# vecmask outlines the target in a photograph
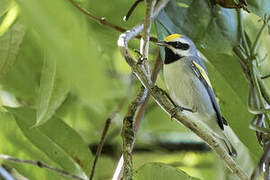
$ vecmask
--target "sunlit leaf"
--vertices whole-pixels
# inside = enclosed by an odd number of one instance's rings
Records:
[[[66,97],[69,90],[69,86],[67,82],[60,78],[59,75],[57,68],[57,63],[55,59],[47,52],[44,61],[41,74],[40,87],[39,98],[40,96],[39,104],[37,112],[37,118],[36,125],[40,125],[44,123],[52,117],[55,112],[62,103]]]
[[[0,36],[4,34],[15,21],[17,17],[19,9],[18,8],[17,4],[13,3],[12,2],[11,6],[8,11],[6,15],[0,25]]]
[[[11,68],[15,61],[20,48],[21,43],[24,37],[25,29],[23,25],[19,23],[17,23],[13,25],[4,35],[0,36],[0,78],[2,78],[5,73],[7,73],[10,68]]]
[[[0,3],[0,17],[7,12],[12,2],[12,0],[1,0]]]
[[[89,174],[90,170],[90,165],[92,158],[91,153],[87,145],[77,133],[71,128],[59,119],[53,117],[50,121],[38,127],[34,127],[36,114],[34,110],[27,108],[22,108],[14,109],[8,108],[9,112],[14,114],[16,121],[26,137],[37,147],[46,154],[47,154],[49,158],[59,165],[64,169],[71,173],[81,176],[85,178]]]

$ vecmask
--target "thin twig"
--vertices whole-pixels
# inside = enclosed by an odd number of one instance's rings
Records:
[[[74,7],[75,7],[84,14],[94,20],[102,25],[109,27],[119,32],[123,32],[122,33],[126,31],[126,29],[116,25],[109,22],[103,17],[101,18],[97,17],[88,11],[82,8],[73,0],[69,0]],[[150,41],[155,42],[157,42],[157,38],[153,37],[150,37]],[[139,39],[142,37],[141,35],[137,35],[136,38]]]
[[[112,112],[110,116],[106,119],[104,128],[103,129],[102,135],[100,140],[99,143],[96,153],[95,157],[91,171],[90,178],[88,179],[92,180],[94,176],[95,168],[98,161],[98,159],[102,151],[104,143],[105,143],[105,138],[109,129],[112,119],[114,119],[115,115],[121,110],[124,104],[125,100],[124,100],[118,105],[117,109]]]
[[[165,111],[170,114],[172,114],[171,110],[174,108],[168,99],[160,90],[147,76],[140,65],[136,64],[137,60],[135,60],[129,51],[128,46],[128,41],[139,33],[143,30],[143,25],[139,24],[130,30],[120,35],[118,42],[118,46],[121,54],[132,69],[145,88],[147,88],[150,93],[155,100],[161,107]],[[191,121],[182,113],[175,114],[175,119],[180,122],[191,130],[209,144],[210,147],[215,150],[224,161],[227,165],[239,178],[243,180],[247,180],[248,178],[246,174],[239,166],[234,160],[219,143],[209,132],[200,127],[195,123]],[[161,9],[167,4],[169,0],[160,0],[157,5],[152,18],[151,19],[155,18]]]
[[[263,20],[264,23],[257,36],[256,37],[255,41],[252,47],[251,56],[255,56],[257,52],[257,49],[259,45],[259,41],[261,37],[263,32],[264,32],[265,28],[269,26],[268,25],[270,20],[270,15],[268,18],[267,16],[265,20],[264,18],[264,22]]]
[[[265,167],[264,180],[270,180],[270,176],[269,167],[270,159],[268,159],[270,158],[266,159],[265,163]]]
[[[248,45],[244,29],[244,25],[243,16],[242,9],[237,9],[237,13],[239,25],[239,30],[241,34],[242,39],[244,48],[247,55],[250,55],[250,47]],[[242,59],[245,60],[247,59]]]
[[[256,180],[263,169],[263,165],[266,160],[270,157],[270,143],[269,143],[264,147],[264,151],[262,156],[257,166],[254,170],[250,178],[250,180]]]
[[[264,76],[262,76],[261,79],[265,79],[270,77],[270,74]]]
[[[127,21],[135,9],[139,3],[143,2],[145,0],[136,0],[135,2],[131,7],[128,12],[123,18],[124,21]]]
[[[6,161],[12,162],[15,163],[28,164],[36,166],[40,168],[44,168],[49,170],[50,171],[54,172],[62,176],[65,176],[73,179],[80,180],[84,180],[84,179],[78,176],[71,174],[68,172],[61,169],[56,168],[46,164],[40,161],[30,160],[19,159],[14,157],[12,157],[8,155],[1,154],[0,157],[2,159]]]

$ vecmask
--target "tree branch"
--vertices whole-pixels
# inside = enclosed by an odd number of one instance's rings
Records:
[[[71,174],[70,173],[65,171],[61,169],[56,168],[48,165],[40,161],[29,160],[25,160],[12,157],[7,155],[2,154],[1,153],[0,158],[6,161],[7,161],[15,163],[28,164],[36,166],[40,168],[44,168],[48,170],[56,173],[62,176],[65,176],[73,179],[80,180],[84,180],[84,179],[78,176]]]
[[[147,88],[149,92],[155,100],[166,113],[172,114],[171,110],[175,107],[171,103],[166,96],[162,93],[158,87],[154,85],[150,78],[147,77],[147,75],[141,66],[137,62],[133,57],[129,51],[128,46],[128,41],[139,33],[143,30],[143,25],[139,24],[130,30],[126,31],[125,33],[121,34],[118,40],[118,46],[121,54],[132,69],[145,88]],[[216,151],[216,152],[224,161],[227,165],[239,178],[243,180],[247,180],[248,178],[244,171],[241,169],[231,156],[227,153],[225,149],[221,147],[216,139],[207,131],[203,129],[193,122],[192,122],[182,113],[175,114],[175,119],[187,127],[196,134],[204,140],[212,149]],[[165,7],[169,0],[160,0],[158,4],[155,9],[153,16],[151,19],[152,20],[158,15],[159,11]]]
[[[119,32],[123,32],[122,33],[126,31],[126,29],[111,23],[106,20],[105,17],[100,18],[98,17],[97,17],[88,11],[82,8],[73,0],[69,0],[71,4],[84,14],[90,18],[94,20],[102,25],[109,27]],[[155,42],[157,42],[157,38],[154,37],[150,37],[150,41]],[[139,39],[143,36],[140,35],[137,35],[136,38]]]
[[[148,102],[150,97],[147,89],[142,86],[141,91],[136,99],[131,104],[127,113],[126,117],[124,118],[122,135],[123,139],[123,156],[121,157],[120,162],[125,162],[121,168],[121,170],[117,176],[118,180],[120,178],[124,167],[123,178],[126,179],[133,179],[132,154],[132,150],[134,146],[137,133],[140,123],[142,119]],[[141,56],[141,62],[137,62],[143,64],[143,68],[148,77],[150,78],[150,69],[148,61],[149,43],[151,26],[152,20],[151,22],[151,17],[153,13],[156,2],[156,0],[146,0],[146,13],[145,18],[143,24],[143,36],[141,40],[141,46],[140,50]],[[139,102],[140,98],[143,98],[142,104],[138,110]],[[156,77],[158,73],[159,72],[155,71],[156,74],[152,74]],[[155,64],[160,64],[157,60]],[[135,129],[133,125],[135,119]],[[155,68],[160,69],[159,67],[155,66]],[[136,110],[138,114],[135,116]],[[121,161],[122,157],[124,161]]]
[[[1,166],[0,167],[0,177],[1,177],[5,180],[15,180],[13,176],[4,168]]]
[[[134,122],[133,127],[134,135],[133,142],[131,148],[132,151],[133,149],[137,134],[139,128],[143,117],[149,100],[150,99],[150,95],[148,92],[147,95],[143,103],[139,106],[137,110],[136,115],[134,118]],[[160,53],[158,53],[158,55],[155,61],[156,62],[152,71],[151,78],[154,83],[156,80],[162,64],[162,61]],[[122,155],[118,163],[117,167],[113,176],[113,180],[118,180],[122,177],[124,168],[124,162],[123,157]]]

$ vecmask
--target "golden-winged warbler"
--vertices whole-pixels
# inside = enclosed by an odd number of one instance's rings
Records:
[[[222,115],[209,79],[207,70],[202,60],[194,43],[186,36],[178,34],[172,34],[165,38],[163,42],[158,42],[157,45],[165,47],[164,74],[164,79],[171,98],[177,106],[190,109],[194,112],[187,111],[183,111],[188,118],[196,122],[203,123],[224,146],[232,157],[238,155],[235,149],[224,133],[224,126],[227,126],[227,122]]]

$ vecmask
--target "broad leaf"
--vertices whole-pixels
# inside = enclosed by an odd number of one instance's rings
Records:
[[[192,177],[187,174],[183,171],[174,167],[170,166],[166,164],[160,163],[148,163],[143,165],[136,171],[135,172],[134,180],[165,180],[163,179],[170,180],[199,180],[199,179]]]
[[[17,2],[20,7],[22,15],[26,20],[26,22],[31,29],[33,28],[38,35],[38,41],[41,47],[47,49],[54,57],[57,61],[59,66],[57,68],[62,76],[70,81],[76,93],[79,93],[84,100],[97,110],[102,111],[104,107],[103,101],[111,95],[111,86],[109,86],[110,81],[106,79],[107,77],[103,65],[103,63],[97,55],[98,53],[98,45],[94,38],[94,33],[91,33],[91,29],[86,26],[86,20],[83,14],[79,14],[78,10],[73,7],[69,1],[60,1],[48,0],[44,1],[28,0],[17,0]],[[99,83],[101,82],[109,82],[107,83]]]
[[[69,88],[68,84],[64,80],[59,77],[59,73],[57,69],[57,63],[55,59],[51,56],[49,52],[48,51],[45,55],[44,63],[42,68],[40,84],[39,99],[39,104],[37,112],[37,118],[36,125],[40,125],[44,123],[50,119],[58,108],[63,102],[66,97],[69,90]]]
[[[19,23],[15,23],[4,35],[0,36],[0,78],[2,78],[5,73],[7,73],[10,68],[11,68],[15,61],[20,48],[21,43],[24,37],[25,29],[23,25]]]
[[[36,114],[34,110],[27,108],[22,108],[14,109],[8,108],[9,112],[11,112],[15,117],[17,123],[23,132],[26,137],[37,147],[46,154],[47,154],[49,158],[59,165],[65,170],[69,172],[80,176],[84,178],[89,174],[92,157],[91,153],[87,145],[77,133],[71,128],[59,119],[53,117],[52,119],[45,124],[38,127],[34,127]]]
[[[37,148],[26,138],[21,130],[17,124],[11,113],[0,111],[0,112],[0,143],[1,141],[0,148],[0,154],[4,154],[12,156],[18,158],[22,159],[26,159],[40,161],[44,162],[54,167],[62,168],[49,159],[46,154],[45,154]],[[36,166],[26,165],[25,164],[9,163],[5,161],[0,160],[1,164],[3,164],[10,168],[14,168],[21,174],[26,177],[30,179],[61,179],[62,177],[52,172]]]

